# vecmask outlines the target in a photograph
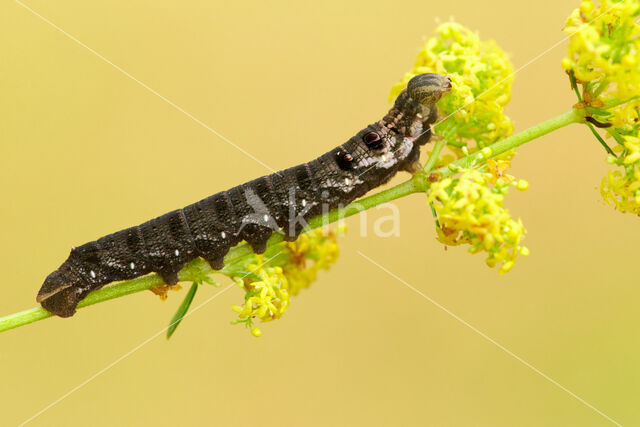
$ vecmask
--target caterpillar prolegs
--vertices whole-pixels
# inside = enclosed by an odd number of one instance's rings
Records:
[[[201,256],[210,263],[213,269],[221,269],[228,250],[243,240],[248,242],[255,253],[264,253],[268,239],[274,231],[282,230],[285,240],[292,241],[296,239],[309,219],[322,213],[323,208],[332,209],[343,206],[388,181],[400,170],[414,171],[419,159],[420,149],[431,137],[430,126],[437,118],[436,102],[452,88],[448,77],[429,73],[414,77],[386,115],[379,121],[364,128],[346,142],[310,162],[259,178],[228,190],[220,192],[181,209],[175,210],[137,226],[122,230],[74,248],[66,261],[46,278],[36,298],[47,311],[62,317],[72,316],[78,303],[90,292],[114,281],[130,279],[152,272],[158,272],[167,284],[177,284],[178,272],[188,261]]]

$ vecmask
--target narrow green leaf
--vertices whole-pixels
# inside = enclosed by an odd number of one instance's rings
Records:
[[[623,100],[620,100],[616,98],[611,99],[605,102],[605,106],[604,107],[605,109],[609,109],[624,104],[628,102],[636,99],[640,97],[639,95],[636,95]]]
[[[187,312],[193,300],[198,287],[198,283],[194,282],[191,286],[186,295],[184,299],[178,308],[178,309],[172,318],[169,326],[167,332],[167,339],[169,339],[176,329]]]
[[[599,142],[605,149],[608,153],[614,157],[618,157],[617,156],[604,140],[595,129],[592,124],[587,122],[586,124]]]
[[[430,208],[437,228],[440,229],[441,227],[433,202],[429,202]]]
[[[590,107],[586,107],[585,110],[588,114],[606,117],[614,116],[613,115],[613,113],[601,108]]]
[[[608,133],[615,139],[618,144],[623,145],[624,145],[624,138],[617,132],[616,128],[610,127],[612,128],[607,128],[605,129],[607,133]]]
[[[593,93],[593,97],[595,98],[602,94],[602,92],[604,92],[609,85],[609,82],[606,80],[602,80],[599,84],[597,88],[595,89]]]
[[[582,97],[578,88],[578,87],[575,76],[573,71],[569,71],[569,76],[572,88],[576,94],[577,97],[580,102],[582,102]]]
[[[204,276],[203,278],[203,282],[214,286],[217,287],[219,286],[219,284],[209,276]]]

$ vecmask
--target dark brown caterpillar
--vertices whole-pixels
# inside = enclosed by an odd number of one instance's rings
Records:
[[[35,298],[48,311],[62,317],[72,316],[78,303],[90,292],[114,281],[130,279],[152,272],[158,272],[167,284],[177,284],[177,272],[190,260],[201,256],[215,269],[221,269],[228,250],[245,239],[256,253],[264,253],[267,241],[274,231],[281,229],[287,241],[296,239],[309,219],[327,210],[346,205],[371,190],[389,181],[399,170],[414,171],[419,159],[419,148],[430,139],[430,126],[438,118],[435,103],[452,87],[449,78],[435,74],[423,74],[413,78],[383,119],[363,129],[345,143],[310,162],[275,173],[213,195],[182,209],[173,211],[137,226],[122,230],[72,249],[69,258],[55,271],[48,276]]]

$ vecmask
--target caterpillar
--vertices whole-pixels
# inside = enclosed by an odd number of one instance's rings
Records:
[[[267,241],[274,231],[281,231],[285,241],[295,241],[309,219],[320,214],[323,208],[332,209],[348,204],[373,189],[387,182],[399,171],[416,172],[419,163],[420,147],[428,142],[431,136],[431,126],[437,119],[436,102],[452,88],[448,77],[430,73],[414,76],[398,97],[393,106],[381,120],[364,128],[346,142],[312,161],[265,176],[208,197],[181,209],[175,210],[139,225],[110,234],[72,249],[66,261],[46,278],[36,297],[37,302],[50,312],[61,317],[70,317],[75,313],[77,304],[90,292],[114,281],[131,279],[155,271],[169,285],[178,283],[177,273],[187,262],[202,256],[216,271],[224,267],[224,257],[230,248],[245,240],[258,255],[266,250]]]

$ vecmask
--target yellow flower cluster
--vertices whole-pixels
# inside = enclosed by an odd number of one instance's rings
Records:
[[[632,168],[630,172],[618,170],[610,170],[605,178],[603,178],[600,188],[601,194],[604,200],[612,206],[616,207],[620,211],[626,213],[632,213],[640,216],[640,170],[637,166]]]
[[[317,229],[302,235],[295,241],[286,244],[286,250],[289,254],[289,262],[283,266],[285,276],[288,278],[288,288],[291,295],[297,295],[302,289],[307,287],[316,280],[317,274],[320,270],[329,270],[336,261],[339,255],[339,248],[336,241],[337,236],[344,234],[344,227],[339,227],[336,231]]]
[[[437,134],[445,138],[450,147],[465,148],[466,153],[473,152],[508,136],[513,132],[513,126],[509,117],[504,114],[504,106],[510,101],[513,78],[513,68],[507,56],[493,40],[483,42],[477,34],[455,22],[447,22],[436,28],[436,36],[428,39],[418,54],[412,69],[403,79],[392,87],[390,98],[394,98],[404,89],[411,78],[418,74],[430,72],[448,75],[452,81],[452,92],[438,103],[442,118],[450,118],[436,125],[435,130]],[[458,156],[465,155],[458,150],[454,150]]]
[[[632,134],[624,135],[620,135],[620,129],[616,128],[613,132],[618,132],[616,139],[620,139],[619,144],[612,150],[619,153],[619,157],[607,156],[607,163],[621,167],[618,169],[609,171],[607,175],[602,180],[600,188],[601,194],[605,201],[619,210],[620,212],[640,215],[640,140],[638,136],[639,125],[634,125]]]
[[[640,118],[640,26],[637,21],[640,11],[640,0],[626,0],[622,1],[602,0],[597,7],[592,0],[583,0],[580,6],[568,18],[565,30],[571,37],[568,55],[562,62],[563,68],[575,76],[576,82],[582,86],[582,99],[578,107],[587,109],[587,114],[606,126],[607,135],[616,143],[612,151],[618,155],[608,157],[608,163],[622,168],[608,173],[601,183],[601,192],[604,200],[622,212],[640,213]]]
[[[498,273],[506,273],[513,267],[519,254],[525,256],[529,254],[528,248],[520,245],[525,233],[525,229],[520,219],[516,220],[512,219],[508,210],[503,207],[503,199],[512,185],[523,191],[529,185],[524,181],[513,182],[512,177],[496,177],[495,173],[483,173],[478,170],[462,170],[458,177],[445,179],[432,184],[428,196],[428,201],[433,204],[439,221],[438,240],[447,245],[470,244],[470,253],[487,252],[486,264],[490,267],[494,267],[501,263]]]
[[[243,323],[250,329],[252,334],[257,337],[261,335],[261,331],[252,324],[255,317],[263,322],[274,320],[280,318],[289,305],[290,295],[297,295],[301,289],[308,287],[316,279],[318,271],[322,269],[327,270],[337,261],[339,250],[337,243],[337,237],[343,234],[345,228],[339,227],[337,231],[317,229],[301,235],[295,242],[286,243],[282,251],[282,256],[277,256],[265,263],[264,256],[254,255],[253,262],[246,268],[253,273],[243,279],[236,279],[238,286],[246,291],[244,305],[232,305],[232,310],[238,313],[239,319],[231,323]]]
[[[624,99],[637,95],[639,87],[638,72],[640,45],[640,28],[636,22],[640,8],[640,0],[626,0],[622,1],[602,0],[597,8],[592,0],[583,0],[579,8],[574,10],[567,20],[564,31],[571,36],[567,56],[562,62],[563,67],[574,72],[576,78],[582,82],[616,82],[607,88],[612,96]]]
[[[284,312],[289,304],[289,294],[287,288],[287,280],[280,266],[270,267],[259,267],[263,264],[261,256],[255,256],[258,263],[249,265],[249,269],[255,273],[260,279],[256,281],[250,279],[237,281],[238,285],[246,291],[245,297],[245,301],[243,305],[232,305],[232,310],[238,313],[240,319],[250,319],[256,317],[263,321],[269,321],[279,318]],[[256,336],[260,336],[260,331],[256,328],[252,328],[252,333]]]

